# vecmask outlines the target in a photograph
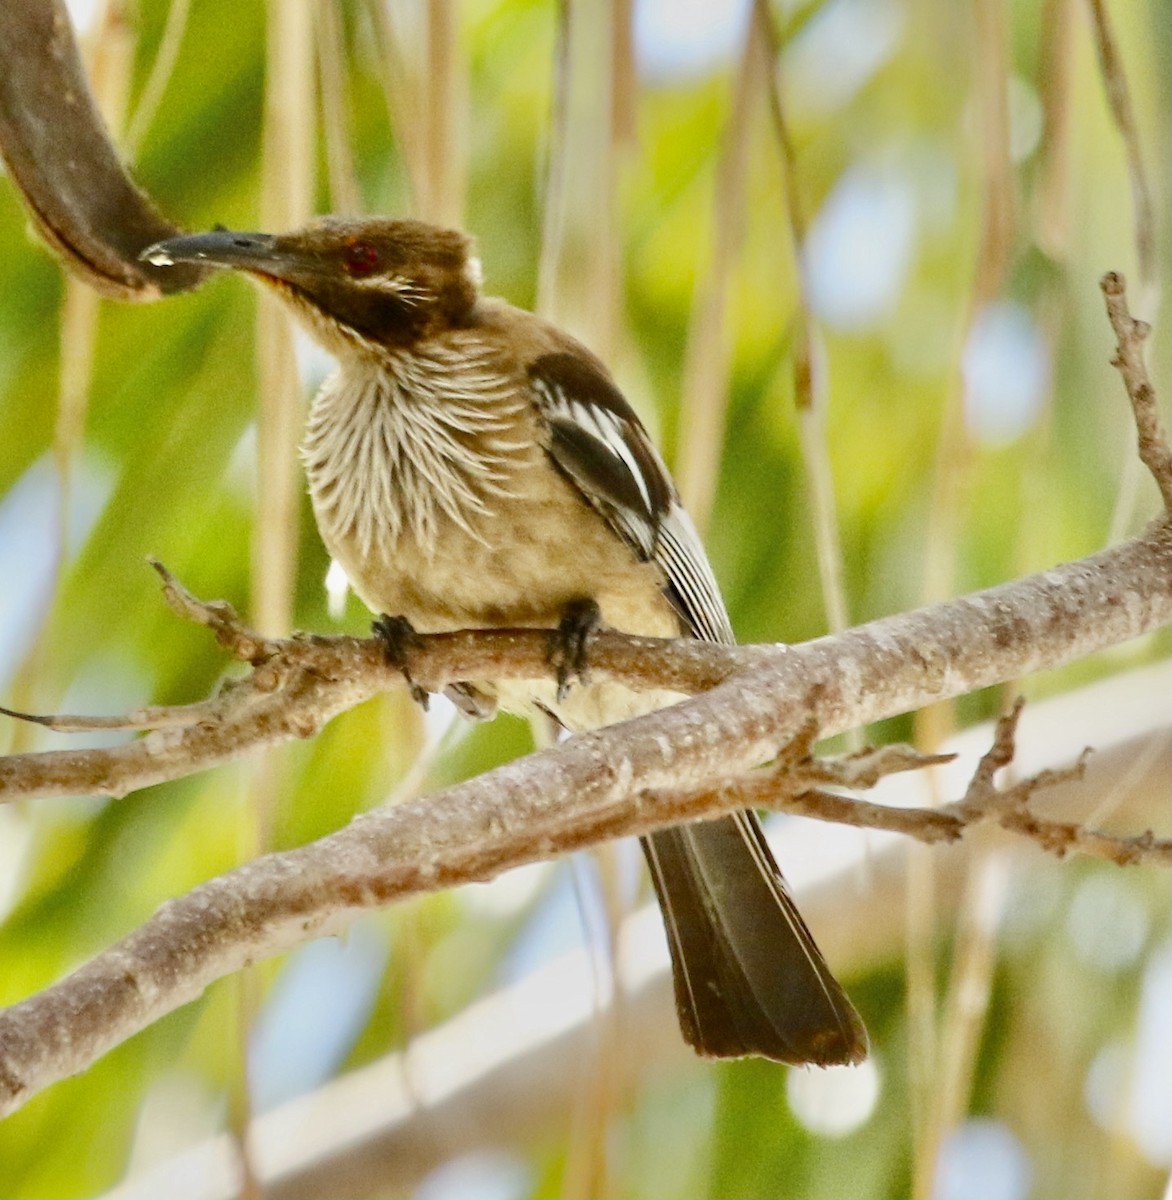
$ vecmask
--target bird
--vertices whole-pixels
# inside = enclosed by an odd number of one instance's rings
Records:
[[[551,630],[564,648],[562,664],[548,681],[465,680],[449,691],[469,715],[544,711],[571,733],[594,729],[678,700],[674,693],[639,693],[615,681],[584,678],[582,651],[598,624],[630,634],[735,643],[731,622],[703,545],[660,454],[603,362],[582,343],[539,316],[483,294],[480,260],[468,234],[410,218],[320,217],[302,229],[278,234],[216,230],[160,240],[140,255],[155,266],[195,264],[240,272],[276,292],[338,365],[310,405],[301,452],[315,517],[323,542],[369,609],[393,659],[404,662],[404,638],[465,628],[532,627]],[[824,960],[794,902],[753,811],[657,830],[641,841],[667,931],[678,1019],[684,1039],[703,1057],[757,1057],[792,1064],[832,1065],[858,1063],[869,1051],[864,1024]]]

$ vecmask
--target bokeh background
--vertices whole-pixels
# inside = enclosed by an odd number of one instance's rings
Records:
[[[740,0],[78,0],[71,4],[103,108],[143,186],[185,227],[283,228],[321,211],[411,213],[476,233],[490,291],[559,320],[604,356],[664,450],[705,537],[742,641],[799,640],[1088,554],[1139,529],[1156,510],[1155,490],[1133,461],[1134,437],[1096,282],[1107,268],[1128,274],[1133,311],[1155,322],[1149,358],[1166,404],[1172,372],[1160,287],[1168,280],[1172,8],[1166,1],[785,0],[755,9]],[[924,1198],[1147,1197],[1160,1194],[1172,1163],[1172,929],[1167,875],[1082,860],[1060,863],[998,837],[946,854],[777,819],[777,854],[872,1033],[873,1059],[858,1071],[802,1072],[756,1062],[711,1066],[693,1058],[676,1037],[660,933],[631,847],[541,867],[360,919],[349,932],[222,983],[0,1124],[0,1197],[150,1196],[259,1194],[237,1180],[234,1136],[277,1195],[498,1198],[528,1196]],[[212,641],[165,610],[145,556],[158,556],[199,596],[228,598],[264,629],[364,630],[369,617],[330,572],[297,475],[295,444],[305,403],[330,363],[236,278],[148,307],[100,302],[64,274],[31,232],[13,187],[0,178],[0,695],[21,710],[108,713],[204,697],[227,668]],[[0,1001],[30,996],[130,930],[167,898],[266,849],[302,845],[369,807],[481,771],[529,749],[532,731],[508,718],[472,729],[437,702],[426,718],[397,692],[341,717],[310,743],[123,798],[33,802],[0,808]],[[1044,715],[1023,747],[1046,765],[1070,761],[1087,742],[1123,748],[1076,801],[1103,826],[1166,830],[1167,739],[1127,740],[1167,719],[1167,632],[1019,685]],[[996,714],[1012,689],[995,689],[870,734],[933,745]],[[1107,101],[1095,19],[1110,18],[1136,129],[1131,155]],[[4,721],[0,751],[78,743]]]

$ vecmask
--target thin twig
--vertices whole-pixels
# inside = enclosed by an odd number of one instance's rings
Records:
[[[109,715],[32,714],[0,705],[0,715],[43,727],[54,732],[72,734],[105,731],[143,732],[155,729],[189,726],[205,720],[215,720],[218,702],[215,697],[189,705],[149,706],[140,708],[123,715]]]
[[[1143,344],[1150,333],[1150,327],[1146,322],[1132,318],[1127,301],[1125,280],[1118,272],[1109,272],[1103,276],[1100,285],[1105,297],[1108,317],[1119,343],[1111,364],[1119,370],[1131,402],[1137,430],[1139,458],[1151,473],[1159,489],[1166,512],[1172,513],[1172,452],[1164,429],[1154,388],[1148,375],[1143,355]]]
[[[980,761],[962,800],[936,807],[891,807],[824,790],[826,786],[855,789],[869,788],[887,775],[952,761],[955,755],[924,755],[903,744],[866,749],[840,758],[820,759],[811,755],[815,732],[809,724],[782,749],[773,768],[708,789],[654,796],[656,807],[665,806],[680,820],[696,817],[698,807],[773,809],[835,823],[899,833],[927,844],[955,842],[976,826],[991,822],[1037,843],[1043,850],[1061,857],[1072,851],[1107,859],[1119,865],[1172,866],[1172,839],[1157,839],[1151,831],[1135,836],[1118,836],[1040,817],[1029,811],[1029,800],[1038,793],[1083,777],[1088,751],[1069,767],[1041,772],[1002,790],[995,785],[995,776],[1014,758],[1016,730],[1024,703],[1020,700],[997,723],[992,745]]]
[[[839,516],[825,426],[825,386],[819,387],[815,377],[814,322],[808,301],[806,277],[802,264],[807,225],[798,182],[797,157],[789,130],[781,84],[782,46],[773,10],[768,0],[755,0],[752,19],[760,28],[770,69],[761,76],[782,169],[785,209],[794,261],[795,310],[792,318],[794,402],[798,420],[800,443],[809,492],[815,550],[829,631],[838,632],[849,626],[849,608],[846,593]]]

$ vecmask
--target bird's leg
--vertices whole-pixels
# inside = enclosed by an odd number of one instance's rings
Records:
[[[409,668],[409,653],[421,645],[419,636],[412,624],[404,615],[392,616],[384,613],[372,623],[372,632],[383,644],[386,661],[402,673],[413,699],[426,711],[429,697],[427,691],[413,680]]]
[[[574,679],[586,683],[588,670],[588,644],[591,637],[601,624],[601,610],[594,598],[584,598],[570,602],[566,607],[557,629],[551,634],[548,659],[555,672],[557,683],[557,698],[559,702],[564,700]]]

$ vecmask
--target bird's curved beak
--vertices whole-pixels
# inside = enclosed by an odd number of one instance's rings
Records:
[[[185,235],[167,239],[149,246],[140,253],[140,259],[155,266],[164,267],[182,263],[192,263],[246,271],[281,278],[306,266],[281,248],[275,234],[217,230],[208,233]]]

